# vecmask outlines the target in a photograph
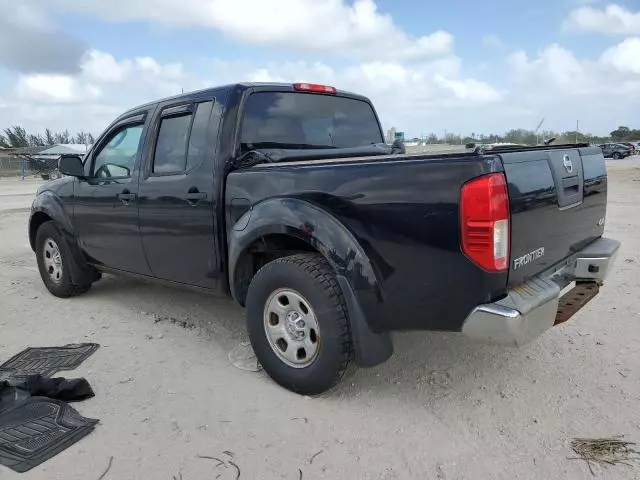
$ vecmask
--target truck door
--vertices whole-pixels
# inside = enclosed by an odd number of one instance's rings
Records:
[[[208,98],[202,96],[165,102],[159,106],[154,119],[149,147],[145,153],[145,167],[139,179],[139,221],[143,246],[153,275],[158,278],[211,289],[217,288],[219,272],[215,238],[214,205],[216,200],[213,189],[214,161],[220,115],[215,98],[210,94]]]
[[[111,268],[139,274],[151,274],[144,255],[138,225],[138,206],[137,201],[139,160],[146,133],[145,125],[151,115],[149,111],[139,111],[115,124],[103,135],[85,161],[86,179],[77,180],[74,189],[74,228],[85,252],[97,263]]]

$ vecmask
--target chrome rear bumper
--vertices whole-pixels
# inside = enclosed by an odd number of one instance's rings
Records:
[[[505,298],[495,302],[478,306],[469,315],[463,324],[462,333],[472,339],[505,345],[522,345],[537,337],[554,325],[562,290],[574,281],[602,284],[611,269],[620,246],[620,241],[604,238],[600,238],[581,251],[573,255],[564,261],[521,285],[510,290]]]

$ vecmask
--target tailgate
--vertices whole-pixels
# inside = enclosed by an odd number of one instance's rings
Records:
[[[501,154],[508,183],[511,214],[511,238],[509,286],[516,286],[581,249],[603,234],[606,209],[607,183],[605,162],[600,148],[588,147],[514,152]]]

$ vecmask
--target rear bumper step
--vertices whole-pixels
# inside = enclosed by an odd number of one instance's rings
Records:
[[[509,291],[506,297],[496,302],[478,306],[469,315],[463,324],[462,331],[467,337],[477,340],[505,345],[522,345],[537,337],[556,324],[565,322],[589,301],[597,295],[599,288],[610,271],[621,243],[616,240],[600,238],[581,251],[576,253],[559,264]],[[561,291],[573,282],[577,285],[561,297]]]
[[[566,322],[579,310],[583,307],[593,298],[599,293],[600,284],[594,282],[583,282],[575,284],[576,286],[560,298],[554,324],[555,325]]]

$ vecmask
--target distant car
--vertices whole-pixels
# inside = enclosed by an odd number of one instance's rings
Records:
[[[625,145],[616,143],[608,143],[599,145],[602,150],[603,154],[605,158],[621,159],[632,155],[632,151],[631,148]]]
[[[639,152],[640,152],[640,148],[638,147],[637,143],[631,142],[621,142],[621,146],[622,145],[629,147],[631,150],[632,155],[634,155]]]
[[[640,155],[640,141],[633,141],[629,142],[626,142],[624,143],[633,147],[633,154],[636,155]]]
[[[465,147],[467,151],[472,151],[478,153],[482,151],[486,152],[498,148],[502,149],[511,147],[512,148],[526,148],[530,145],[519,144],[506,142],[499,142],[497,143],[466,143]]]

